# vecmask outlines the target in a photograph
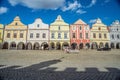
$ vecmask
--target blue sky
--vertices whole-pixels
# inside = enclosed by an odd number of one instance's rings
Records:
[[[48,24],[52,23],[56,19],[57,15],[61,15],[63,17],[64,21],[70,24],[74,23],[77,19],[81,19],[86,22],[86,23],[91,25],[95,20],[97,18],[101,18],[104,24],[108,25],[108,26],[115,20],[120,20],[120,0],[0,0],[0,23],[4,24],[8,24],[13,20],[16,15],[19,15],[23,23],[27,25],[33,23],[36,18],[41,18],[43,21],[44,22]]]

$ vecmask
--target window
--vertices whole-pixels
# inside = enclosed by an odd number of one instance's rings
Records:
[[[101,38],[102,37],[100,32],[99,34],[99,38]]]
[[[54,38],[54,34],[53,32],[51,38]]]
[[[39,38],[39,33],[36,33],[36,38]]]
[[[30,33],[30,38],[33,38],[33,33]]]
[[[88,39],[88,33],[86,33],[86,39]]]
[[[18,25],[16,21],[15,25],[17,26]]]
[[[76,37],[74,32],[72,35],[72,38],[75,38]]]
[[[46,34],[44,33],[43,32],[42,38],[46,38]]]
[[[14,33],[13,36],[13,38],[17,38],[17,33]]]
[[[10,33],[7,33],[7,38],[10,38]]]
[[[66,40],[67,36],[67,33],[64,33],[64,37]]]
[[[112,35],[112,39],[114,39],[114,35]]]
[[[61,36],[61,33],[58,33],[58,37],[60,40]]]
[[[118,40],[119,39],[119,35],[117,35]]]
[[[101,30],[100,26],[98,29],[99,30]]]
[[[82,38],[82,33],[80,33],[80,38]]]
[[[60,30],[60,26],[59,25],[58,30]]]
[[[107,36],[108,35],[104,34],[104,38],[107,38]]]
[[[23,33],[20,33],[20,38],[23,38]]]
[[[39,23],[38,25],[37,23],[37,27],[40,27]]]
[[[85,30],[88,30],[88,27],[86,25]]]
[[[73,30],[76,30],[76,28],[77,27],[73,26]]]
[[[118,32],[118,27],[117,30]]]
[[[93,38],[96,38],[96,34],[94,32],[93,34]]]
[[[80,30],[82,30],[82,27],[80,25]]]

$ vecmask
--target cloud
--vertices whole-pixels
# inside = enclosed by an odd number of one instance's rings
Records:
[[[88,11],[84,11],[80,9],[76,11],[76,13],[83,14],[87,12]]]
[[[88,8],[89,8],[96,4],[97,0],[91,0],[91,3],[87,6],[85,7]]]
[[[74,3],[70,3],[69,1],[68,6],[63,6],[62,11],[66,11],[71,10],[72,11],[77,9],[81,7],[82,7],[81,4],[76,1],[72,2]]]
[[[65,1],[66,0],[8,0],[11,5],[13,6],[20,5],[25,6],[32,9],[53,9],[51,10],[56,9],[57,9],[64,5]]]
[[[7,12],[8,10],[8,8],[4,7],[0,7],[0,14],[3,14]]]
[[[110,2],[110,0],[105,0],[101,5],[103,6]]]
[[[111,1],[109,0],[105,0],[104,3],[109,3]]]
[[[96,21],[96,19],[92,19],[88,22],[91,23],[95,23]]]

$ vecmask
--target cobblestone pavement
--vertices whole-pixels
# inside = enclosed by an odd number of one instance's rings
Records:
[[[62,51],[42,51],[38,50],[38,51],[33,50],[29,51],[23,50],[25,51],[9,50],[0,50],[0,80],[120,80],[120,50],[105,51],[87,50],[80,50],[80,52],[78,53],[71,53],[69,54]]]

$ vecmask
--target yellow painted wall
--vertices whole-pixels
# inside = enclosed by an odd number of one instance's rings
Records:
[[[16,44],[20,42],[26,42],[27,28],[27,26],[23,24],[18,16],[16,17],[15,18],[12,23],[9,24],[5,26],[4,37],[4,42],[10,42],[8,43],[12,42],[16,42]],[[13,33],[17,33],[17,38],[15,38],[13,37]],[[7,33],[10,33],[10,38],[7,38]],[[23,33],[23,38],[20,38],[20,33]],[[17,22],[17,26],[16,24]]]
[[[90,43],[95,42],[99,45],[101,41],[105,46],[105,43],[110,43],[110,39],[108,30],[106,25],[104,25],[100,19],[97,19],[96,23],[92,25],[91,32],[90,41],[92,42]],[[97,34],[96,35],[96,38],[93,38],[93,33]],[[101,33],[102,38],[99,38],[99,33]],[[104,38],[104,34],[108,35],[107,36],[107,38]],[[100,27],[100,31],[99,29]]]
[[[58,42],[62,43],[61,44],[62,46],[63,42],[68,42],[70,44],[69,30],[69,24],[64,22],[65,21],[61,18],[60,14],[55,21],[56,22],[51,23],[50,26],[50,42],[54,42],[56,44]],[[55,34],[55,38],[53,39],[52,40],[51,36],[53,32]],[[58,39],[58,35],[59,31],[61,34],[61,39]],[[64,35],[65,31],[67,34],[67,39],[64,39]],[[60,31],[59,29],[60,26]]]
[[[4,25],[0,24],[0,43],[2,43],[3,39],[3,26]]]

